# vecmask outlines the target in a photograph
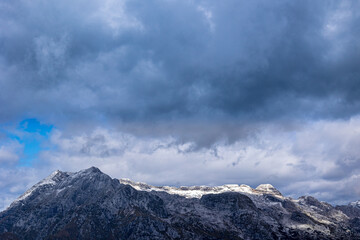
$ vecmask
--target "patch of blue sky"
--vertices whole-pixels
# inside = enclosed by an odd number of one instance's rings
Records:
[[[32,119],[26,119],[20,122],[18,129],[30,133],[37,133],[43,136],[48,136],[48,135],[51,131],[53,129],[53,125],[44,124],[35,118],[30,118]]]
[[[23,146],[23,150],[20,155],[20,159],[18,163],[19,166],[27,167],[31,167],[34,162],[39,157],[39,153],[44,150],[47,150],[48,148],[45,143],[48,139],[50,134],[54,127],[53,125],[40,122],[37,118],[28,118],[20,122],[14,131],[8,130],[5,131],[1,129],[2,133],[5,133],[8,139],[19,142]]]

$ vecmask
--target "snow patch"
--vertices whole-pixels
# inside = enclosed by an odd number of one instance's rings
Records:
[[[46,178],[41,181],[40,182],[36,184],[28,190],[22,195],[13,202],[10,206],[19,202],[26,199],[27,198],[37,189],[41,186],[48,185],[54,185],[57,183],[54,181],[54,177],[62,173],[61,171],[57,170],[54,172]]]
[[[138,182],[134,182],[128,179],[119,179],[120,184],[126,184],[131,186],[137,190],[150,192],[153,191],[163,191],[174,195],[178,195],[182,196],[186,198],[200,198],[206,194],[218,194],[226,192],[236,192],[248,194],[261,195],[265,192],[270,194],[274,194],[280,196],[282,196],[280,192],[275,189],[272,185],[268,184],[263,184],[264,186],[268,186],[266,190],[262,189],[254,189],[247,185],[243,184],[240,185],[236,184],[228,184],[220,186],[211,187],[207,186],[183,186],[179,187],[161,186],[162,187],[149,185],[145,183]]]
[[[360,208],[360,200],[354,202],[352,202],[349,204],[350,206]]]

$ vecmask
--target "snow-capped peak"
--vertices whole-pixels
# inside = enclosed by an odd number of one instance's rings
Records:
[[[360,208],[360,200],[356,200],[358,201],[352,202],[349,204],[350,206]]]
[[[256,189],[256,190],[261,191],[265,193],[277,195],[282,196],[282,195],[275,187],[270,184],[260,184]]]
[[[61,177],[64,173],[59,170],[56,170],[47,177],[38,183],[33,186],[23,194],[14,201],[11,205],[15,204],[27,198],[37,189],[42,186],[47,185],[55,185],[57,181],[58,182]]]

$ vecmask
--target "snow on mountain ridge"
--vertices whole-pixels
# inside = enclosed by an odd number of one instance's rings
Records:
[[[174,194],[186,197],[187,198],[200,198],[206,194],[218,194],[226,192],[236,192],[255,195],[267,194],[271,194],[276,196],[280,198],[284,198],[283,197],[280,192],[270,184],[263,184],[259,185],[256,189],[254,189],[247,185],[243,184],[240,185],[236,184],[227,184],[220,186],[208,187],[210,186],[183,186],[179,187],[163,186],[155,186],[149,185],[145,183],[139,182],[134,182],[128,179],[119,179],[120,183],[129,185],[137,190],[142,191],[149,191],[147,192],[156,191],[162,191],[166,192],[170,194]]]
[[[350,206],[359,208],[360,210],[360,200],[359,200],[357,201],[356,201],[349,203]]]
[[[275,195],[282,196],[282,195],[275,187],[270,184],[260,184],[257,188],[256,186],[256,190],[263,192],[264,192]]]
[[[153,186],[145,183],[132,181],[129,179],[123,178],[118,180],[122,184],[126,184],[131,186],[137,190],[150,192],[153,191],[162,191],[171,194],[179,195],[188,198],[200,198],[206,194],[218,194],[226,192],[237,192],[247,194],[256,195],[269,194],[277,196],[275,197],[283,198],[282,194],[274,187],[270,184],[262,184],[254,189],[247,185],[243,184],[240,185],[236,184],[227,184],[219,186],[188,186],[175,187],[171,186]],[[91,167],[75,173],[67,172],[63,172],[59,170],[55,171],[47,177],[32,187],[12,203],[15,204],[25,199],[31,195],[35,190],[42,186],[49,185],[55,185],[62,177],[66,176],[70,176],[71,178],[82,177],[85,175],[100,173],[102,172],[96,167]]]
[[[59,174],[60,174],[64,173],[59,170],[57,170],[55,171],[47,177],[38,183],[36,184],[19,197],[14,201],[11,205],[15,204],[25,199],[30,196],[33,192],[41,186],[48,185],[55,185],[56,183],[57,182],[53,179]]]

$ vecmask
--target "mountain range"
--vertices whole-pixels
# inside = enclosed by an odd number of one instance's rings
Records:
[[[75,173],[56,171],[32,187],[16,200],[5,210],[0,213],[0,239],[6,240],[73,239],[240,239],[360,239],[360,201],[340,206],[333,206],[308,195],[295,199],[284,196],[270,184],[263,184],[254,189],[246,185],[233,184],[213,187],[203,186],[181,187],[158,187],[125,179],[114,179],[103,173],[98,168],[92,167]]]

